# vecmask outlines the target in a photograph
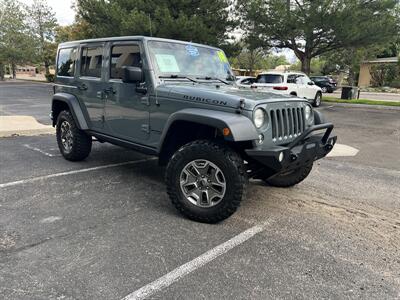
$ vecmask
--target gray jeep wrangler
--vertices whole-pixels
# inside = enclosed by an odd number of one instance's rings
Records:
[[[311,171],[314,161],[326,156],[336,142],[336,136],[330,136],[334,125],[325,122],[320,112],[312,109],[305,99],[290,97],[238,88],[235,84],[234,77],[224,52],[218,48],[187,42],[138,36],[130,36],[69,42],[58,45],[57,68],[51,114],[60,151],[67,160],[76,161],[85,159],[91,151],[93,136],[99,141],[127,147],[148,154],[158,156],[160,165],[166,165],[165,175],[168,194],[173,204],[181,213],[194,220],[211,223],[218,222],[232,215],[240,205],[248,178],[260,179],[273,186],[286,187],[292,186],[304,180]]]

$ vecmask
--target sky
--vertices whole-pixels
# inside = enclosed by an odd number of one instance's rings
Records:
[[[68,25],[72,23],[73,23],[74,19],[75,13],[71,7],[72,7],[74,1],[72,0],[47,0],[48,5],[52,8],[56,15],[57,20],[60,25]],[[32,4],[33,0],[23,0],[20,2],[22,2],[29,5]]]

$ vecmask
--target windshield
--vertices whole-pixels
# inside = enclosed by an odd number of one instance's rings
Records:
[[[149,41],[148,43],[151,60],[152,60],[157,76],[171,76],[188,77],[200,79],[219,79],[233,81],[234,77],[227,59],[224,52],[221,50],[187,44],[169,42],[155,41]]]

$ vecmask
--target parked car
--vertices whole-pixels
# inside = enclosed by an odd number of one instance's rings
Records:
[[[238,87],[248,88],[252,87],[250,86],[255,82],[256,78],[252,76],[236,76],[236,83]]]
[[[272,186],[289,187],[301,182],[309,175],[315,160],[325,157],[332,149],[336,141],[336,136],[331,136],[333,124],[325,122],[322,114],[312,108],[306,100],[296,97],[285,97],[271,93],[256,92],[238,89],[234,83],[234,76],[224,52],[220,49],[195,43],[140,36],[131,36],[67,42],[60,44],[57,51],[56,75],[52,99],[52,125],[56,127],[56,137],[59,149],[64,158],[71,161],[82,161],[91,153],[93,137],[100,142],[106,142],[133,149],[146,154],[157,156],[160,165],[166,165],[165,174],[167,192],[172,203],[181,213],[196,221],[214,223],[229,217],[237,210],[244,195],[248,178],[258,178]]]
[[[260,90],[269,91],[281,94],[298,96],[298,97],[306,99],[315,107],[320,106],[322,98],[322,92],[321,88],[316,85],[306,74],[299,72],[289,72],[271,71],[269,72],[264,72],[258,75],[255,82],[251,87],[256,88]]]
[[[327,76],[311,76],[310,78],[316,85],[320,87],[323,93],[329,92],[327,93],[333,93],[335,89],[336,91],[337,85],[336,81]]]

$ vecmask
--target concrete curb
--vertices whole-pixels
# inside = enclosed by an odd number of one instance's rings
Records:
[[[44,134],[54,134],[56,129],[51,126],[38,123],[34,117],[30,116],[0,116],[0,137],[23,136],[32,136]]]
[[[334,102],[329,102],[327,101],[325,102],[322,100],[323,105],[320,106],[320,108],[325,108],[328,106],[336,106],[352,108],[365,108],[383,110],[400,110],[400,107],[398,106],[389,106],[381,105],[361,104],[342,103]]]

